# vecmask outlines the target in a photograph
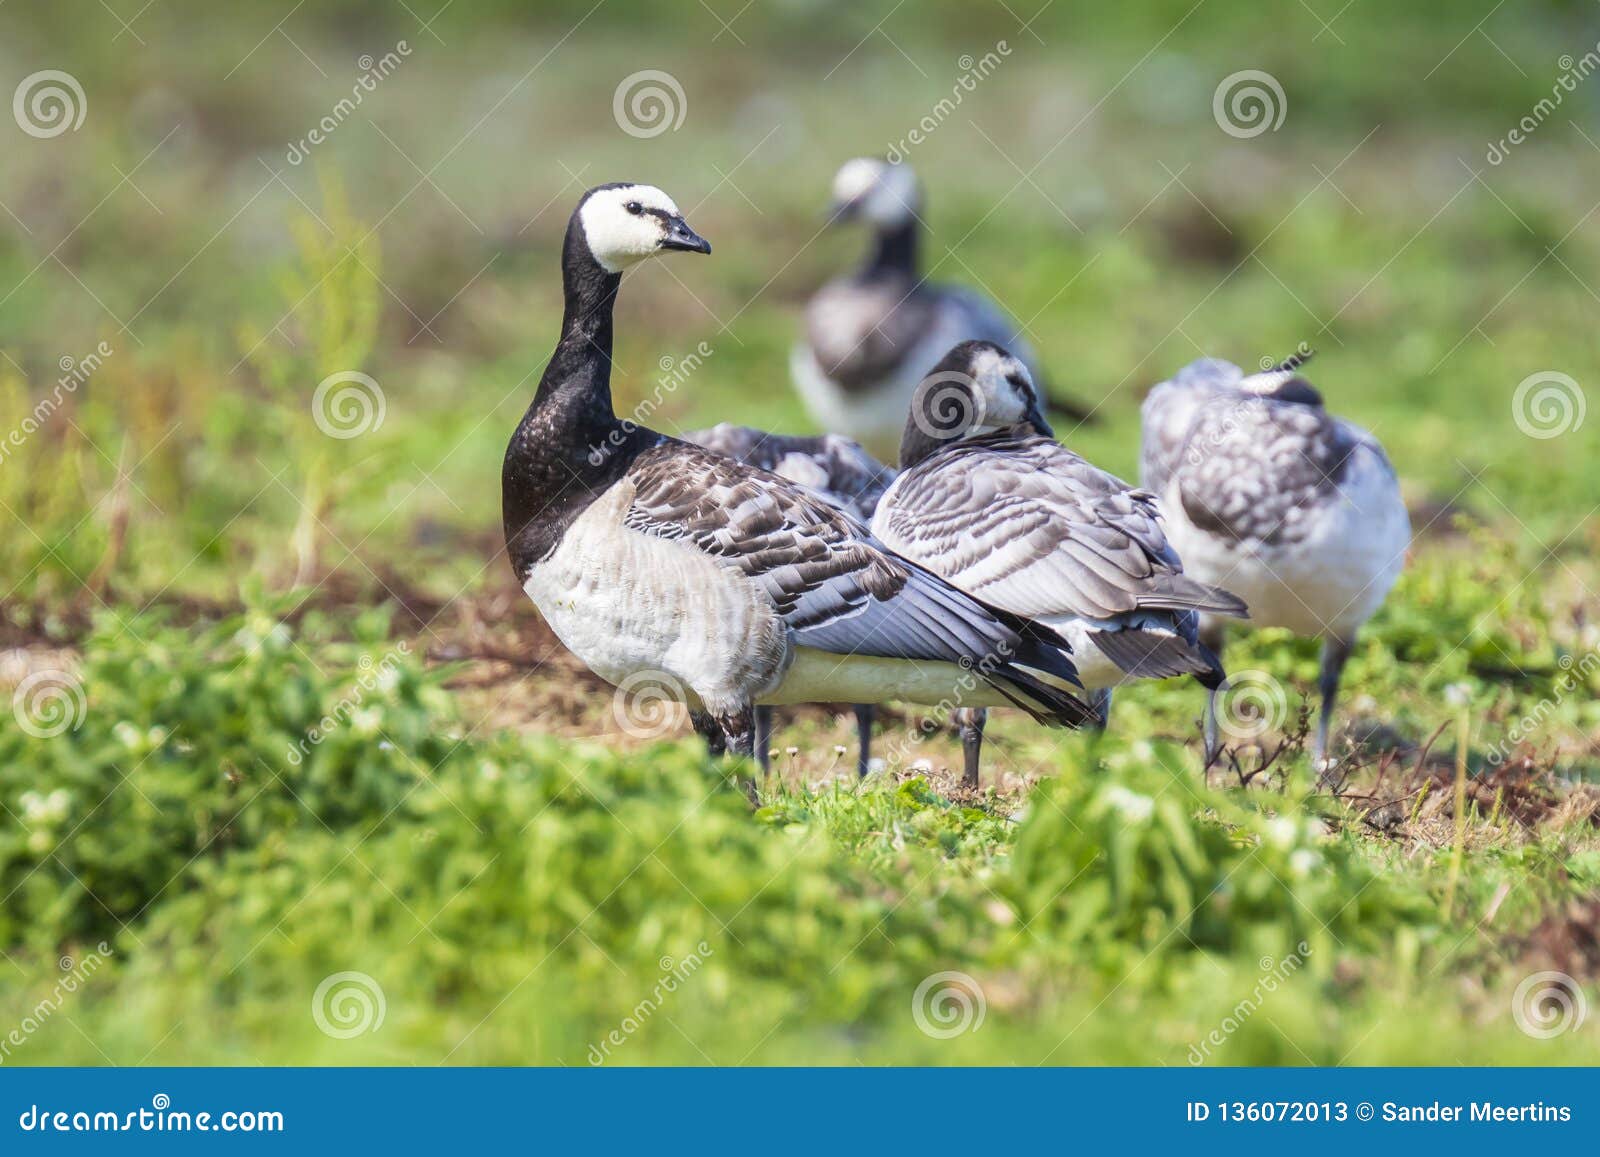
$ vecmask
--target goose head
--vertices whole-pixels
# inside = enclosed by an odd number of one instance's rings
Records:
[[[614,183],[596,187],[585,194],[573,216],[570,233],[605,272],[616,274],[644,259],[663,252],[678,251],[710,254],[711,244],[689,226],[675,202],[661,189],[646,184]]]
[[[965,341],[953,347],[916,387],[901,449],[901,466],[909,466],[948,443],[1016,426],[1026,426],[1036,433],[1053,437],[1054,432],[1045,417],[1030,373],[1023,362],[995,343],[984,341]]]
[[[1303,346],[1297,352],[1281,362],[1261,372],[1243,377],[1238,383],[1238,388],[1247,393],[1279,401],[1315,407],[1323,406],[1322,396],[1310,382],[1297,372],[1313,355],[1313,351]]]
[[[875,158],[856,158],[845,163],[835,175],[832,187],[832,204],[829,211],[829,221],[862,220],[881,230],[892,230],[903,226],[915,218],[920,209],[921,197],[918,182],[910,167],[902,163],[894,164]]]

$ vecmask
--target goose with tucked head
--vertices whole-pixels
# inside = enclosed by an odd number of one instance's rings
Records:
[[[793,481],[865,524],[869,523],[879,498],[895,476],[895,471],[872,457],[860,444],[839,435],[802,436],[778,434],[725,422],[711,428],[692,431],[682,436],[688,441]],[[865,777],[871,764],[871,738],[876,709],[870,704],[854,704],[853,709],[858,733],[857,776]],[[770,764],[775,711],[769,706],[756,707],[756,755],[764,768]]]
[[[1090,708],[1072,693],[1077,676],[1064,641],[1050,630],[981,603],[875,542],[862,524],[788,479],[615,417],[610,388],[614,302],[625,269],[658,253],[710,251],[665,193],[648,185],[605,185],[584,195],[569,224],[563,255],[565,310],[558,342],[532,402],[508,445],[501,478],[508,557],[519,582],[563,644],[620,693],[682,701],[709,742],[742,755],[753,754],[755,705],[808,702],[939,702],[983,672],[972,695],[982,702],[1021,706],[1043,722],[1074,726],[1091,719]]]
[[[1376,612],[1399,576],[1410,541],[1410,524],[1395,472],[1379,442],[1365,430],[1326,411],[1321,394],[1298,372],[1310,355],[1307,351],[1254,375],[1217,358],[1195,362],[1152,390],[1142,405],[1141,476],[1162,501],[1170,537],[1194,575],[1236,591],[1249,602],[1254,622],[1321,639],[1320,710],[1313,757],[1323,775],[1334,765],[1328,750],[1331,721],[1343,669],[1361,626]],[[1207,711],[1208,761],[1218,756],[1220,741],[1214,699]],[[1205,616],[1201,634],[1220,652],[1223,624]]]
[[[989,604],[1048,625],[1070,641],[1083,685],[1096,693],[1099,725],[1106,721],[1112,689],[1132,679],[1191,675],[1210,689],[1224,677],[1216,656],[1199,641],[1199,613],[1243,617],[1246,606],[1234,595],[1190,578],[1162,530],[1153,495],[1127,485],[1056,442],[1026,364],[993,342],[968,341],[952,349],[916,389],[902,441],[899,475],[879,502],[871,527],[881,542]],[[964,706],[957,716],[965,749],[967,782],[976,785],[985,711]]]
[[[908,165],[860,157],[843,165],[834,180],[830,221],[863,223],[874,237],[866,262],[853,273],[826,283],[806,307],[803,337],[791,354],[791,374],[816,424],[861,442],[876,455],[893,456],[913,391],[924,376],[955,343],[970,339],[986,339],[1006,346],[1028,365],[1032,378],[1039,381],[1036,363],[1016,324],[995,303],[968,288],[928,283],[920,269],[919,250],[923,226],[921,186]],[[1085,410],[1060,402],[1062,413],[1079,422],[1088,417]]]

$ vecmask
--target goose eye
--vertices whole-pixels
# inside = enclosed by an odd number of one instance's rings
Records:
[[[637,201],[629,201],[625,207],[627,212],[633,215],[641,215],[643,212],[643,207],[641,203]]]

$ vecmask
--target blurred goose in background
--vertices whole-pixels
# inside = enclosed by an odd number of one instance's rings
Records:
[[[1161,499],[1169,536],[1193,576],[1234,590],[1249,603],[1253,622],[1323,639],[1319,688],[1322,701],[1313,755],[1320,772],[1329,769],[1328,736],[1341,674],[1361,625],[1376,611],[1399,576],[1410,541],[1410,524],[1394,470],[1379,442],[1368,431],[1326,412],[1320,393],[1297,371],[1311,355],[1307,350],[1263,372],[1246,376],[1237,365],[1217,359],[1198,360],[1152,390],[1142,406],[1141,480]],[[1207,712],[1208,762],[1217,755],[1214,693]],[[1201,634],[1220,652],[1223,625],[1207,615]]]
[[[683,436],[688,441],[795,482],[865,524],[870,523],[879,498],[895,476],[895,471],[873,458],[858,442],[833,434],[809,437],[780,435],[724,422],[712,428],[693,431]],[[854,709],[858,732],[857,776],[865,776],[869,770],[871,733],[875,713],[872,704],[855,704]],[[769,765],[774,709],[766,706],[756,707],[756,754],[764,769]]]
[[[865,263],[855,272],[827,283],[812,297],[805,310],[803,339],[793,348],[790,373],[815,423],[861,442],[877,455],[894,456],[913,393],[925,374],[956,344],[969,339],[991,340],[1014,351],[1035,381],[1041,381],[1033,354],[1011,319],[986,297],[962,287],[929,284],[920,268],[921,192],[910,166],[860,157],[841,166],[833,182],[832,222],[859,220],[871,227],[874,243]],[[1064,419],[1082,422],[1088,411],[1066,403],[1052,403]]]
[[[861,524],[791,481],[615,417],[610,387],[614,304],[624,270],[655,254],[671,251],[711,252],[666,194],[652,185],[602,185],[584,194],[567,227],[562,264],[565,304],[561,334],[530,406],[509,442],[502,469],[503,516],[508,557],[519,582],[561,642],[601,678],[625,690],[641,676],[687,705],[703,735],[739,755],[753,755],[756,703],[905,701],[936,704],[978,669],[978,699],[1022,707],[1043,723],[1077,726],[1092,718],[1090,709],[1070,691],[1077,677],[1064,641],[1047,629],[985,605],[876,543]]]
[[[1112,688],[1131,679],[1192,675],[1209,689],[1217,686],[1225,675],[1216,655],[1199,641],[1199,612],[1243,618],[1246,605],[1233,595],[1190,578],[1161,530],[1153,495],[1129,486],[1056,442],[1025,364],[994,343],[968,340],[949,351],[915,392],[901,447],[899,475],[880,500],[871,526],[880,541],[991,605],[1046,623],[1069,641],[1084,687],[1097,691],[1098,720],[1104,726]],[[966,784],[976,786],[985,712],[963,706],[956,717],[963,739]]]

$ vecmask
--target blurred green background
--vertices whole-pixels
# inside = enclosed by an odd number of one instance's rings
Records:
[[[579,1062],[701,940],[711,962],[617,1053],[621,1062],[1178,1062],[1305,938],[1306,969],[1210,1058],[1231,1062],[1594,1061],[1594,1030],[1538,1039],[1510,1015],[1518,980],[1547,965],[1592,988],[1597,853],[1591,809],[1568,790],[1598,767],[1593,680],[1598,422],[1582,415],[1595,383],[1600,131],[1595,4],[1168,3],[696,1],[92,3],[0,6],[0,93],[15,93],[0,178],[0,434],[35,425],[0,458],[0,632],[8,687],[57,669],[84,692],[78,726],[44,739],[0,715],[0,1035],[103,938],[114,960],[4,1062]],[[1253,791],[1201,785],[1187,751],[1198,701],[1180,685],[1132,689],[1103,745],[997,722],[994,790],[963,798],[947,774],[948,743],[858,789],[834,776],[850,729],[825,710],[791,720],[784,776],[753,823],[681,731],[650,747],[618,734],[608,690],[571,667],[522,599],[500,554],[498,467],[559,324],[559,240],[581,189],[617,178],[660,184],[716,247],[712,258],[650,263],[629,276],[618,313],[617,410],[663,393],[651,423],[672,432],[727,419],[789,431],[809,428],[786,377],[798,309],[814,286],[857,259],[865,239],[818,221],[837,164],[898,145],[925,182],[933,276],[983,287],[1025,324],[1057,389],[1093,404],[1099,421],[1062,436],[1098,464],[1133,477],[1143,391],[1203,353],[1251,365],[1308,343],[1329,405],[1377,432],[1394,458],[1419,535],[1410,569],[1353,660],[1347,682],[1357,799],[1315,794],[1297,747]],[[387,994],[387,1023],[349,1040],[320,1031],[308,1008],[322,978],[359,970]],[[952,969],[977,978],[987,1024],[948,1041],[920,1030],[908,1010],[923,978]],[[355,438],[327,437],[312,415],[319,382],[355,370],[379,383],[383,421]],[[412,644],[402,675],[367,693],[363,716],[296,764],[286,755],[398,640]],[[1299,696],[1314,679],[1314,647],[1262,632],[1229,650],[1231,666],[1265,670]],[[1275,81],[1275,128],[1227,132],[1215,102],[1247,70]],[[643,70],[667,74],[672,128],[627,132],[615,109]],[[1445,689],[1468,703],[1471,807],[1450,803],[1457,717]],[[44,69],[69,74],[72,128],[27,105]],[[1517,387],[1535,374],[1566,375],[1555,411],[1518,411]],[[682,387],[661,391],[666,365],[706,344],[714,351]],[[965,73],[991,52],[1000,63],[941,113]],[[1519,782],[1484,756],[1515,747]],[[59,387],[103,343],[84,384]]]

